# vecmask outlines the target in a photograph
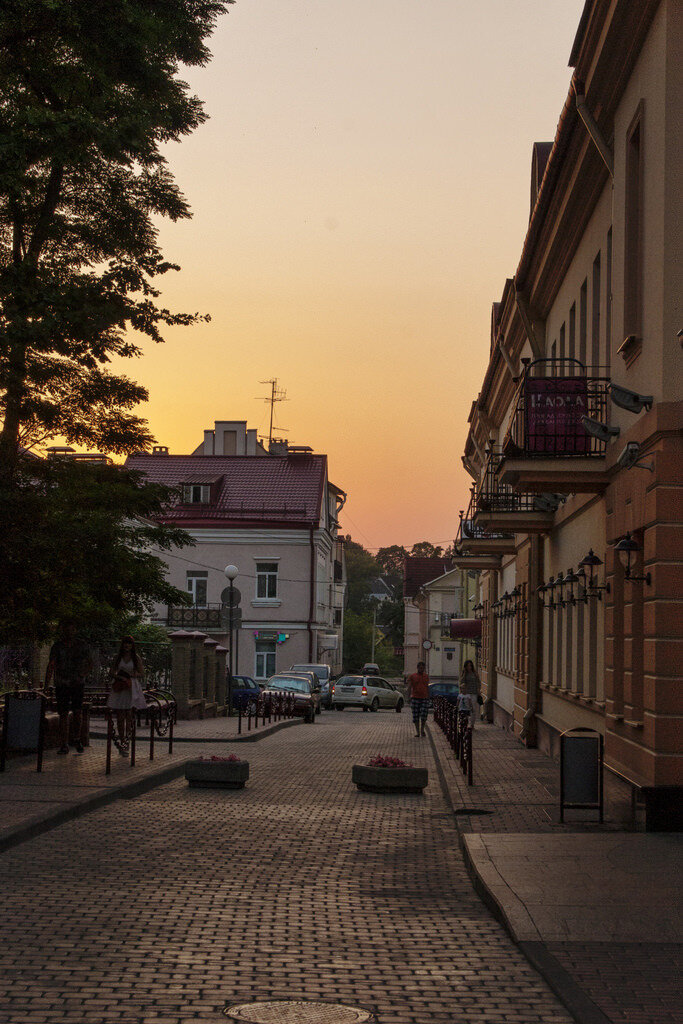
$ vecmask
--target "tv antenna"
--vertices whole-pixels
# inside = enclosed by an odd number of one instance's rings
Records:
[[[266,397],[259,396],[259,400],[262,400],[270,405],[270,420],[268,442],[270,446],[273,438],[273,428],[274,408],[276,403],[286,401],[287,399],[285,390],[278,387],[278,383],[277,378],[261,381],[258,383],[271,385],[271,394]],[[283,428],[277,428],[285,432],[287,431]]]

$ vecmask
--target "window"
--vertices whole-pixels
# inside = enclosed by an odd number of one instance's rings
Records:
[[[206,607],[207,601],[208,572],[194,571],[188,571],[186,575],[186,589],[191,596],[193,605],[199,607]]]
[[[255,648],[255,679],[267,679],[275,673],[276,669],[276,643],[269,641],[256,641]]]
[[[642,101],[627,133],[625,169],[625,252],[624,281],[624,326],[626,347],[621,351],[626,361],[637,354],[633,349],[642,336],[643,242],[643,158],[642,135]]]
[[[572,359],[576,357],[576,305],[575,303],[571,306],[569,318],[569,342],[568,357]],[[573,366],[569,370],[570,374],[574,373]]]
[[[278,562],[258,562],[256,565],[256,595],[257,599],[277,598],[278,590]]]
[[[587,316],[588,294],[588,283],[586,278],[581,286],[579,306],[579,346],[578,357],[583,366],[586,366],[587,354]]]
[[[342,625],[342,609],[338,608],[334,610],[334,625]]]
[[[566,330],[564,322],[560,328],[559,345],[559,357],[560,361],[565,360],[565,344]],[[564,369],[561,365],[560,372],[563,372]]]
[[[612,306],[612,228],[610,227],[607,235],[606,258],[606,302],[605,333],[606,359],[605,363],[606,371],[606,376],[610,376],[611,360],[611,346]]]
[[[591,358],[593,367],[596,368],[601,364],[600,355],[600,313],[601,291],[601,256],[599,252],[593,263],[592,284],[592,314],[591,321],[592,353]]]
[[[183,485],[183,501],[188,504],[204,504],[210,502],[210,485],[206,484],[195,484],[192,483]]]

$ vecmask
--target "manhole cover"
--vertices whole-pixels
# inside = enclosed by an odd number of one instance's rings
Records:
[[[361,1024],[375,1021],[371,1013],[361,1008],[324,1002],[306,1001],[269,1001],[237,1005],[226,1008],[224,1012],[228,1019],[251,1024]]]

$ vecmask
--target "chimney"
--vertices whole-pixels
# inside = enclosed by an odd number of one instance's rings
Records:
[[[169,454],[169,450],[167,446],[155,445],[157,446],[153,446],[152,453],[155,456],[166,456]]]

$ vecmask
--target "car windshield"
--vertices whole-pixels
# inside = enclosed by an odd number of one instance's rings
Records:
[[[329,676],[329,667],[324,665],[304,664],[299,665],[295,665],[291,667],[291,672],[311,672],[315,674],[318,679],[322,682],[327,680]]]
[[[268,689],[290,690],[307,694],[310,693],[310,685],[307,680],[302,678],[290,677],[284,677],[274,677],[269,680],[267,686]]]
[[[338,686],[343,685],[361,685],[364,677],[358,676],[342,676],[338,681],[336,685]]]

